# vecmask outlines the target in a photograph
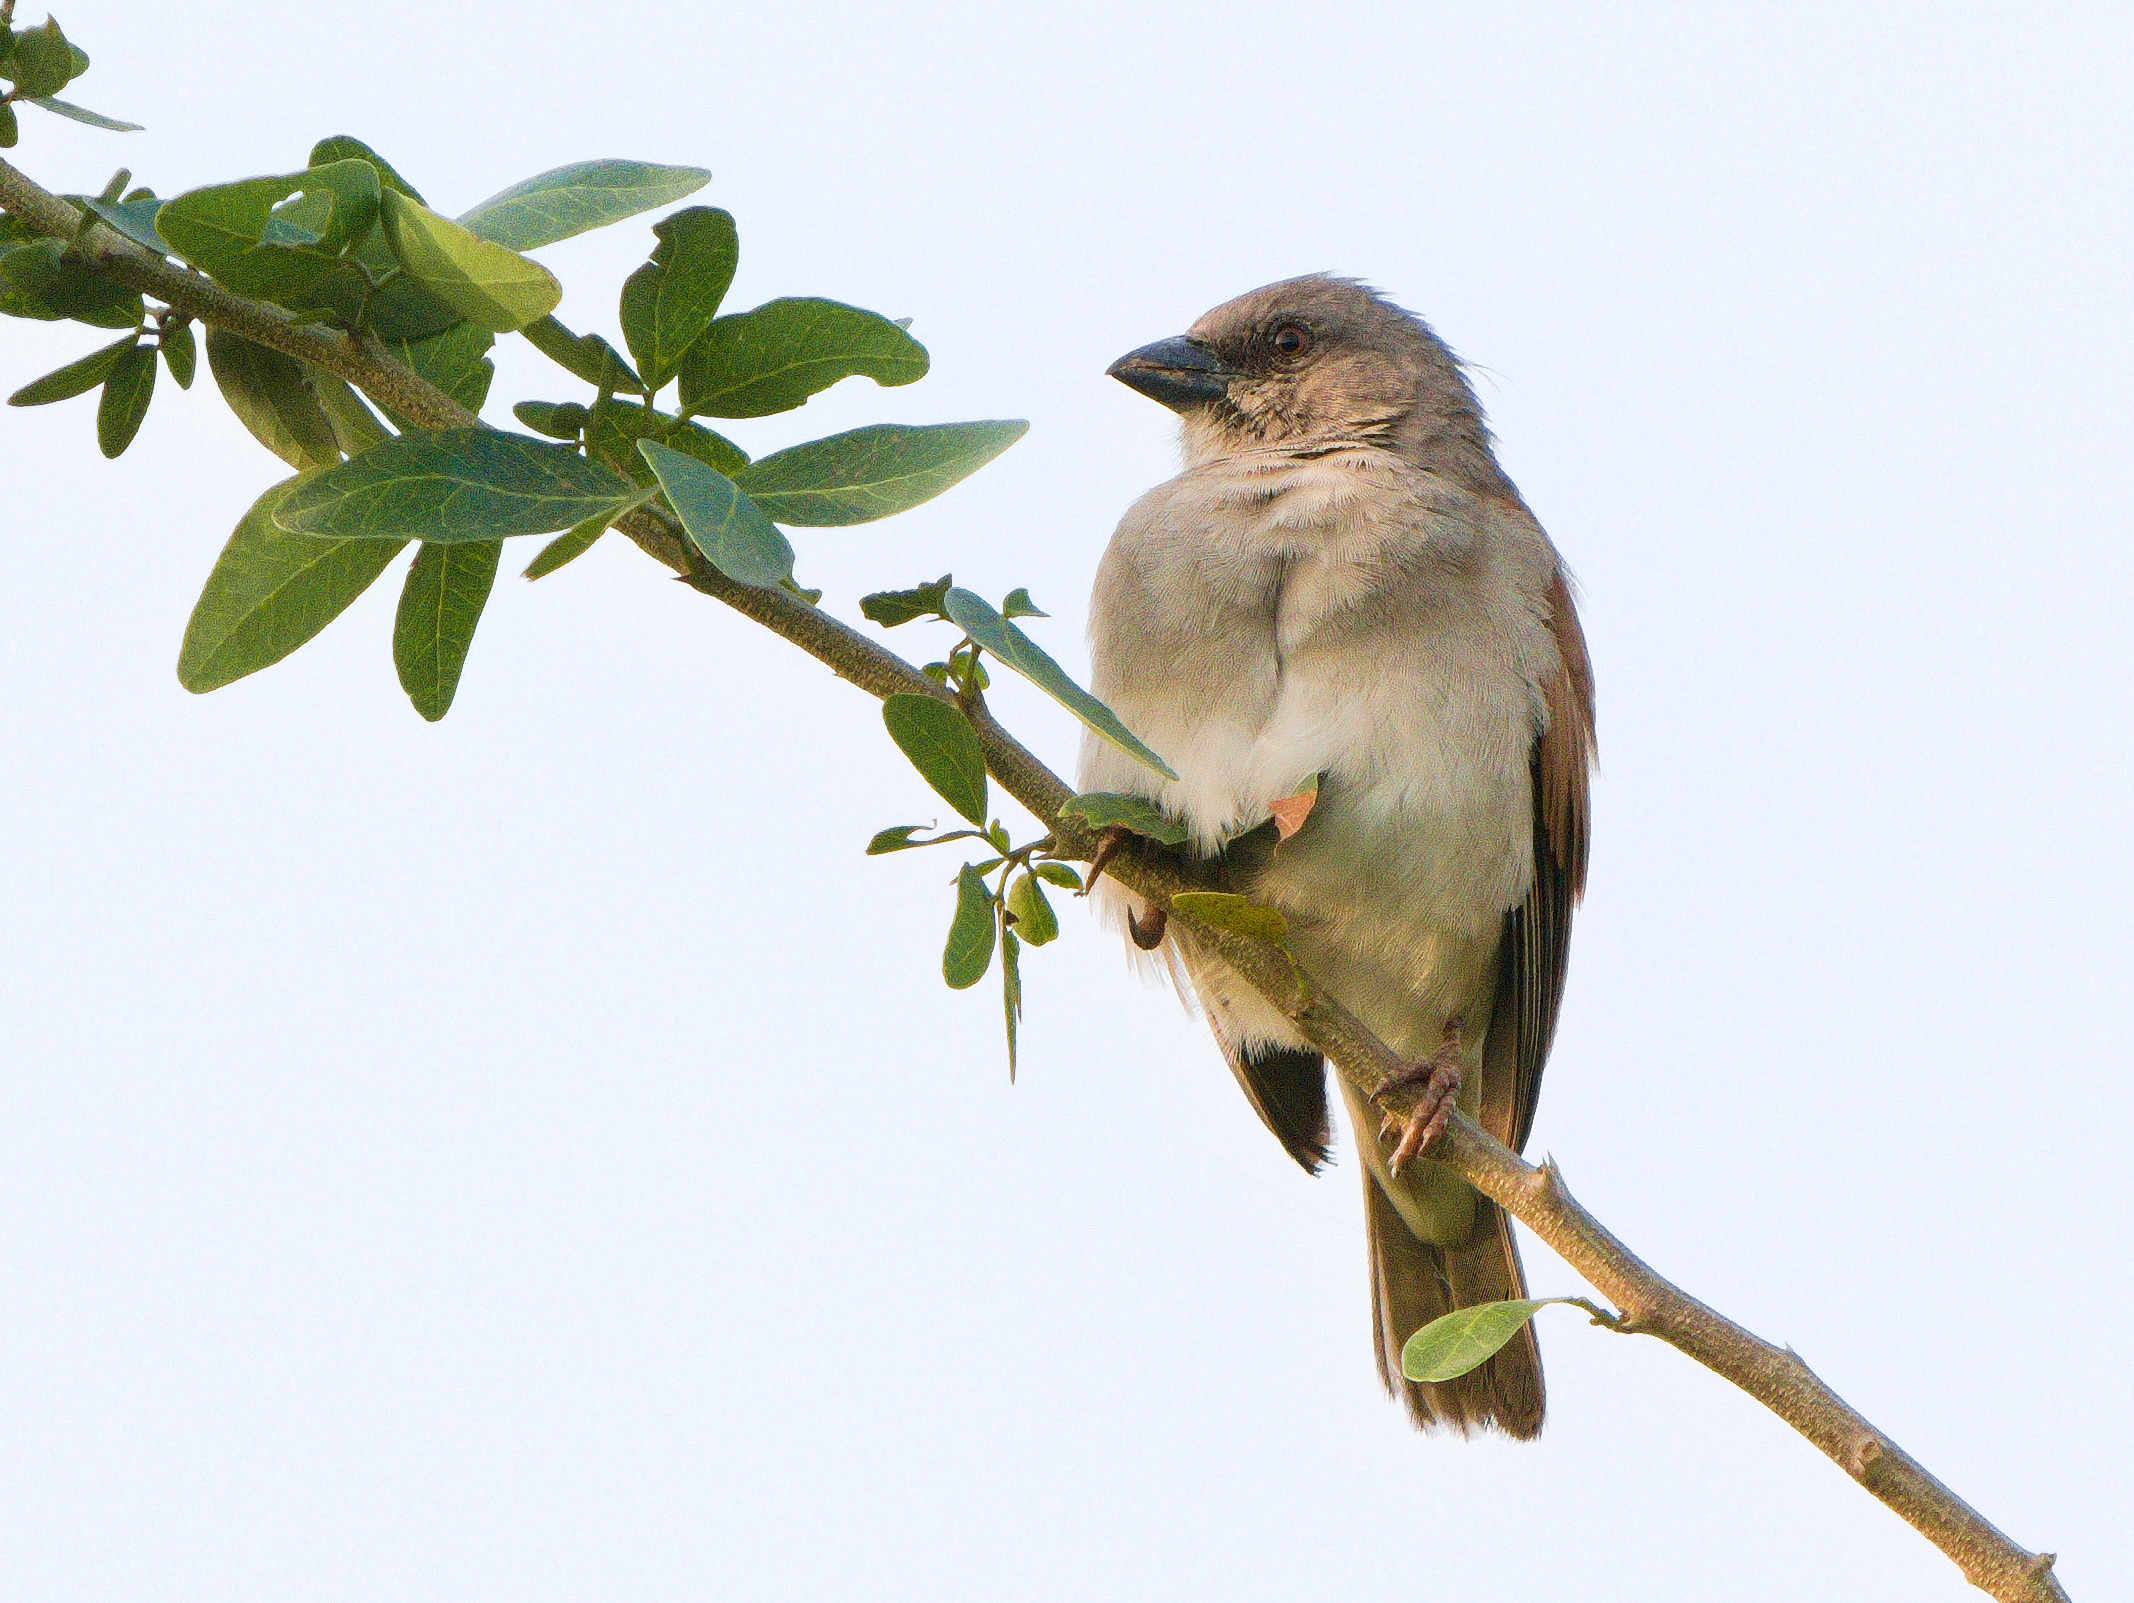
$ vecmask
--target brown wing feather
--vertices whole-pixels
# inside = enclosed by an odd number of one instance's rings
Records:
[[[1564,990],[1572,914],[1585,886],[1589,836],[1588,777],[1596,748],[1592,669],[1567,582],[1559,568],[1548,595],[1549,625],[1557,644],[1561,669],[1542,686],[1548,724],[1535,741],[1532,756],[1535,873],[1527,898],[1506,913],[1498,980],[1485,1047],[1482,1114],[1487,1129],[1516,1148],[1523,1148],[1531,1130],[1541,1077],[1553,1036]]]

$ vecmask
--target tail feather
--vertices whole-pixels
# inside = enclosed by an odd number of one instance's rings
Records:
[[[1403,1398],[1412,1421],[1421,1429],[1451,1429],[1463,1435],[1491,1427],[1519,1440],[1537,1437],[1543,1423],[1545,1401],[1538,1346],[1531,1322],[1499,1352],[1477,1369],[1447,1383],[1408,1382],[1400,1373],[1400,1349],[1417,1329],[1455,1308],[1526,1296],[1523,1272],[1507,1216],[1491,1202],[1481,1200],[1472,1234],[1461,1247],[1441,1248],[1424,1241],[1409,1229],[1368,1169],[1364,1182],[1378,1368],[1387,1390]]]

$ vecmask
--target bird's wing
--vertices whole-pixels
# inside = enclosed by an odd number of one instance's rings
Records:
[[[1564,988],[1572,913],[1584,889],[1589,844],[1589,773],[1595,749],[1594,690],[1590,661],[1567,582],[1559,566],[1548,594],[1549,625],[1558,649],[1560,668],[1542,687],[1548,722],[1531,751],[1535,870],[1528,896],[1506,913],[1498,978],[1484,1052],[1482,1122],[1495,1135],[1517,1149],[1524,1146],[1532,1126],[1540,1081],[1556,1024]]]

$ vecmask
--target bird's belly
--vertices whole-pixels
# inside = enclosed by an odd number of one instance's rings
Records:
[[[1524,896],[1532,878],[1531,713],[1522,682],[1464,671],[1455,660],[1396,663],[1372,682],[1312,673],[1308,660],[1285,674],[1267,723],[1220,754],[1221,781],[1209,793],[1240,798],[1247,823],[1318,773],[1320,795],[1303,829],[1278,847],[1248,888],[1288,916],[1298,959],[1390,1044],[1419,1056],[1435,1048],[1445,1023],[1456,1016],[1478,1037],[1485,1017],[1504,913]],[[1196,773],[1183,767],[1182,801],[1193,807]]]

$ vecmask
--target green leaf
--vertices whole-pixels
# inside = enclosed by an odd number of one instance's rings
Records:
[[[1018,1025],[1023,1011],[1023,1003],[1019,961],[1020,941],[1014,930],[1003,930],[1001,936],[1003,979],[1003,1008],[1011,1084],[1014,1080],[1017,1066]]]
[[[945,608],[950,618],[984,649],[1045,691],[1100,737],[1170,780],[1178,777],[1165,761],[1136,737],[1108,707],[1080,687],[1014,623],[1003,619],[982,597],[959,587],[947,592]]]
[[[197,363],[197,348],[190,321],[173,314],[161,327],[158,342],[158,348],[173,379],[181,389],[189,389],[195,376]]]
[[[142,319],[142,295],[92,271],[80,258],[68,256],[61,241],[42,237],[6,251],[0,258],[0,314],[50,321],[69,318],[95,326],[116,329],[136,327]]]
[[[732,215],[717,208],[695,207],[673,214],[653,226],[659,242],[650,260],[631,274],[621,290],[620,317],[624,336],[647,389],[657,391],[674,375],[686,351],[710,326],[734,275],[738,257],[737,233]]]
[[[898,693],[884,699],[883,720],[892,739],[937,793],[965,818],[982,828],[986,821],[988,790],[985,758],[978,736],[963,711],[950,702],[927,695]]]
[[[11,103],[0,99],[0,149],[13,148],[19,141],[19,125],[17,116]]]
[[[494,583],[502,548],[501,539],[457,544],[423,544],[407,574],[396,617],[393,650],[400,682],[421,717],[433,722],[442,719],[452,703],[477,624]]]
[[[311,639],[361,594],[383,571],[402,546],[392,541],[322,539],[284,532],[272,521],[276,505],[303,481],[301,475],[273,486],[253,504],[226,544],[187,623],[177,674],[183,687],[197,694],[213,690],[280,660]]]
[[[100,450],[107,459],[115,459],[123,453],[135,437],[148,410],[156,381],[157,359],[153,348],[137,345],[120,356],[105,381],[97,415],[97,434]]]
[[[937,581],[905,590],[872,593],[862,598],[860,604],[863,616],[884,627],[893,627],[925,617],[945,615],[945,596],[953,582],[952,575],[945,575]]]
[[[1179,912],[1215,928],[1252,937],[1280,946],[1287,942],[1288,922],[1279,911],[1253,902],[1243,896],[1225,892],[1185,891],[1171,896],[1171,905]]]
[[[1469,1373],[1493,1356],[1543,1307],[1562,1299],[1518,1299],[1485,1303],[1457,1309],[1431,1321],[1406,1339],[1401,1352],[1401,1371],[1406,1380],[1425,1383],[1442,1383]]]
[[[9,397],[8,405],[21,407],[39,406],[78,396],[101,384],[123,354],[135,347],[135,336],[129,335],[39,378],[20,388]]]
[[[352,387],[336,376],[314,369],[307,376],[339,450],[352,457],[391,437],[391,433]]]
[[[618,514],[610,510],[598,513],[562,533],[546,544],[525,569],[522,576],[529,581],[545,577],[588,551],[612,523]]]
[[[324,280],[343,270],[341,251],[367,236],[379,215],[380,184],[377,170],[365,160],[344,160],[296,173],[255,178],[188,191],[162,204],[155,214],[155,229],[177,254],[233,291],[302,307]]]
[[[1028,873],[1015,879],[1006,896],[1006,909],[1016,920],[1014,932],[1031,946],[1042,946],[1058,937],[1059,928],[1057,917],[1036,878]]]
[[[889,516],[925,502],[969,476],[1023,436],[1029,425],[1018,420],[913,426],[884,424],[865,427],[781,450],[750,465],[738,480],[776,522],[803,526],[851,525]]]
[[[138,199],[115,202],[95,197],[80,197],[80,203],[119,233],[159,255],[167,256],[175,254],[153,225],[161,204],[151,193]]]
[[[553,403],[529,400],[515,403],[512,409],[514,417],[526,427],[544,436],[569,442],[577,442],[588,419],[588,409],[580,403]]]
[[[629,363],[603,337],[593,334],[575,335],[551,315],[536,321],[519,330],[520,334],[550,359],[587,383],[603,389],[617,382],[635,387],[640,383]]]
[[[16,84],[16,95],[24,99],[55,94],[81,73],[76,64],[78,53],[66,39],[58,24],[49,17],[39,27],[19,29],[13,36],[13,49],[6,59],[5,75]]]
[[[1098,792],[1077,795],[1061,806],[1061,815],[1079,817],[1094,829],[1121,828],[1166,845],[1183,845],[1190,834],[1185,824],[1168,816],[1155,801],[1140,795]]]
[[[937,844],[943,840],[963,835],[968,832],[952,832],[948,835],[924,840],[912,838],[934,826],[923,825],[893,826],[878,832],[870,840],[866,848],[866,856],[882,855]]]
[[[1011,619],[1024,616],[1039,617],[1051,616],[1037,607],[1026,588],[1019,587],[1009,593],[1002,604],[1001,613],[1004,618]]]
[[[494,375],[494,364],[487,354],[495,342],[493,333],[468,321],[421,340],[385,340],[389,354],[468,409],[478,412],[484,403]],[[395,417],[403,429],[414,427],[411,421]]]
[[[1081,891],[1084,884],[1081,874],[1072,866],[1064,862],[1048,859],[1032,863],[1032,872],[1047,882],[1071,891]]]
[[[293,358],[220,329],[210,327],[205,338],[209,367],[226,402],[258,442],[298,469],[332,467],[340,461],[336,439],[317,398],[307,382],[304,367]]]
[[[598,513],[619,511],[638,494],[627,482],[564,446],[486,428],[408,432],[383,442],[350,461],[306,480],[281,503],[276,514],[282,528],[294,532],[355,538],[461,543],[564,529]]]
[[[19,98],[60,116],[107,131],[143,131],[142,125],[115,119],[77,105],[46,95],[26,95]]]
[[[926,351],[901,328],[871,312],[826,299],[792,298],[775,300],[746,313],[717,318],[687,353],[680,371],[683,408],[690,413],[730,418],[762,416],[797,408],[812,395],[849,376],[864,375],[890,386],[912,383],[927,372]]]
[[[990,967],[996,937],[996,915],[992,896],[978,867],[966,864],[959,872],[957,880],[957,905],[945,945],[942,968],[944,980],[953,989],[964,989],[976,984]]]
[[[421,203],[424,197],[388,162],[364,142],[351,136],[330,136],[318,142],[311,151],[307,165],[314,168],[349,159],[360,159],[368,162],[377,170],[382,188],[389,188]]]
[[[396,190],[386,190],[382,206],[383,225],[393,254],[411,280],[481,327],[500,332],[520,329],[552,312],[561,299],[561,286],[545,268],[438,215]]]
[[[600,159],[560,167],[507,188],[461,215],[459,223],[473,234],[518,252],[533,249],[669,204],[700,189],[712,175],[705,169],[662,165],[619,159]]]
[[[586,432],[587,449],[595,459],[645,485],[656,482],[647,461],[637,452],[637,441],[647,438],[679,451],[730,477],[747,465],[748,458],[737,446],[711,431],[635,403],[610,398],[592,408]]]
[[[770,589],[791,576],[794,551],[783,535],[724,474],[686,454],[651,440],[641,440],[637,447],[653,470],[692,543],[719,571],[737,583]]]

